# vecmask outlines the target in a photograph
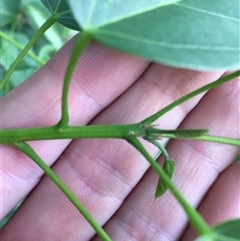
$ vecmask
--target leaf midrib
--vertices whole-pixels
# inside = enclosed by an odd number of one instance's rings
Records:
[[[186,8],[200,12],[215,16],[216,16],[230,20],[231,20],[235,21],[240,22],[240,20],[235,18],[230,17],[222,14],[218,14],[213,12],[208,11],[198,8],[197,8],[190,6],[180,3],[175,3],[174,5],[180,6],[181,7]]]
[[[180,49],[195,49],[219,51],[224,51],[222,50],[229,51],[239,51],[240,49],[240,47],[219,46],[201,45],[196,45],[172,43],[167,42],[163,41],[157,41],[152,39],[144,38],[129,34],[127,34],[120,32],[102,29],[97,29],[93,32],[96,33],[104,34],[117,37],[124,38],[131,40],[139,41],[140,42],[144,42],[150,44],[158,45],[162,47],[166,47]]]

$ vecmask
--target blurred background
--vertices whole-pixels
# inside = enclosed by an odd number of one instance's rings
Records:
[[[21,51],[37,31],[42,24],[50,17],[50,13],[42,3],[40,0],[0,0],[0,81],[2,81],[4,75]],[[61,47],[68,40],[78,32],[69,29],[57,23],[55,23],[37,42],[33,47],[28,55],[25,56],[12,75],[11,75],[10,80],[0,87],[0,98],[2,97],[29,77],[54,55]],[[3,227],[23,201],[23,200],[2,220],[0,220],[0,228]]]
[[[42,3],[40,0],[0,0],[0,80],[2,80],[3,76],[20,52],[22,48],[26,45],[42,24],[50,17],[50,13]],[[30,54],[26,55],[12,75],[9,81],[2,86],[0,86],[0,97],[6,95],[10,90],[14,88],[35,72],[38,69],[55,54],[64,43],[78,32],[69,29],[57,23],[55,23],[33,47],[31,50]]]

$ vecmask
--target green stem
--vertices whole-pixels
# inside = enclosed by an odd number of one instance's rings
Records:
[[[45,163],[37,154],[27,143],[21,142],[15,145],[15,147],[19,150],[25,154],[35,162],[45,173],[59,188],[66,196],[79,211],[94,229],[101,239],[105,241],[111,241],[111,239],[110,238],[102,228],[95,220],[91,215],[79,201],[77,198],[62,181],[52,170],[52,169],[45,164]]]
[[[167,175],[159,165],[154,160],[151,156],[146,150],[137,138],[133,136],[129,136],[127,140],[131,144],[138,150],[142,153],[142,154],[149,162],[152,167],[163,180],[165,182],[172,193],[181,205],[187,214],[190,222],[197,232],[201,235],[203,235],[211,232],[211,229],[204,220],[198,212],[190,205],[188,203],[177,188],[171,181]]]
[[[12,64],[6,73],[4,77],[0,83],[0,91],[6,83],[7,82],[17,66],[23,58],[35,43],[46,31],[48,29],[55,23],[55,19],[54,16],[51,16],[39,29],[37,32],[24,48],[13,63]]]
[[[147,131],[153,127],[145,127],[140,123],[135,124],[123,125],[107,125],[71,126],[67,126],[67,128],[61,129],[55,126],[44,127],[34,128],[12,129],[0,129],[0,143],[7,144],[15,143],[23,141],[40,140],[65,139],[95,138],[121,138],[125,139],[129,135],[145,137]],[[162,130],[156,129],[158,138],[185,139],[189,139],[207,141],[233,145],[240,146],[240,140],[221,137],[212,136],[204,135],[196,137],[187,136],[187,137],[180,136],[176,136],[176,134],[171,134],[169,130]],[[172,131],[175,132],[175,130]]]
[[[160,117],[172,109],[186,101],[190,99],[199,94],[218,86],[226,82],[239,76],[240,76],[240,70],[237,71],[224,77],[223,77],[217,80],[198,89],[180,98],[162,109],[158,112],[142,121],[143,124],[148,125],[152,123],[158,119]]]
[[[1,37],[13,45],[17,48],[21,50],[25,49],[24,48],[24,46],[20,44],[8,35],[1,31],[0,32],[0,37]],[[45,61],[38,57],[36,54],[29,50],[27,53],[27,55],[28,55],[33,59],[41,66],[45,64]]]
[[[136,135],[141,135],[142,127],[138,123],[134,125],[115,125],[93,126],[69,126],[64,129],[60,129],[55,126],[35,128],[17,129],[4,129],[0,131],[0,142],[6,144],[17,143],[22,141],[39,140],[64,139],[90,138],[124,138],[130,134],[130,133],[134,133]]]
[[[156,146],[160,151],[160,154],[161,152],[164,156],[166,162],[167,161],[170,159],[169,156],[168,152],[167,151],[164,146],[159,143],[155,140],[149,140],[152,144]],[[156,160],[156,158],[153,159]]]
[[[190,137],[184,138],[179,136],[173,135],[175,134],[162,133],[161,136],[165,138],[178,139],[190,139],[195,140],[206,141],[220,143],[227,144],[231,145],[240,146],[240,139],[234,139],[222,137],[214,136],[204,135],[197,137]]]
[[[91,39],[91,35],[87,32],[82,32],[79,36],[73,48],[71,57],[69,61],[65,75],[64,80],[62,95],[62,114],[61,119],[58,124],[57,123],[58,128],[63,129],[67,127],[69,121],[68,104],[68,96],[71,79],[73,72],[81,54],[82,54],[84,50],[90,41]]]

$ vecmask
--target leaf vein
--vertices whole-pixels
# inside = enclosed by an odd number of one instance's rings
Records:
[[[94,12],[97,1],[98,0],[93,0],[90,5],[88,13],[86,20],[86,25],[92,25],[90,23]]]
[[[122,33],[120,32],[107,30],[99,29],[95,31],[94,32],[94,33],[98,33],[127,39],[130,40],[134,40],[140,42],[142,42],[148,44],[157,45],[162,47],[166,47],[180,49],[194,49],[205,50],[224,51],[222,50],[229,51],[239,51],[240,49],[240,47],[220,46],[197,45],[193,44],[185,44],[171,43],[163,41],[157,41],[153,39],[150,39],[136,36],[129,34]]]
[[[197,8],[193,7],[180,3],[175,3],[173,4],[184,8],[185,8],[200,12],[215,16],[223,18],[234,21],[240,22],[240,20],[235,18],[231,17],[225,15],[212,12]]]

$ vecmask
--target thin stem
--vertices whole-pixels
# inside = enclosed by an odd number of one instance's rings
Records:
[[[214,136],[204,135],[197,137],[188,137],[186,138],[174,135],[175,134],[162,133],[161,136],[165,138],[178,139],[188,139],[195,140],[206,141],[219,143],[232,145],[236,146],[240,146],[240,139],[235,139],[223,137]]]
[[[69,121],[68,104],[68,100],[69,88],[74,69],[80,56],[90,41],[91,39],[91,35],[87,32],[82,32],[79,36],[73,48],[71,57],[69,61],[65,75],[64,80],[62,95],[62,114],[61,119],[58,124],[57,123],[58,128],[63,129],[67,127]]]
[[[6,83],[7,82],[17,66],[23,58],[35,43],[46,31],[48,29],[55,23],[55,19],[53,15],[39,28],[39,29],[37,32],[24,48],[20,53],[16,59],[12,64],[6,73],[4,77],[0,83],[0,91]]]
[[[141,135],[142,127],[137,124],[135,125],[115,125],[93,126],[69,126],[64,129],[60,129],[55,126],[37,128],[15,129],[4,129],[0,131],[0,143],[6,144],[17,143],[22,141],[39,140],[65,139],[90,138],[124,138],[130,134],[130,133],[134,133],[136,135]]]
[[[180,98],[162,109],[158,112],[142,121],[143,124],[148,125],[152,123],[158,119],[160,117],[172,109],[186,101],[190,99],[199,94],[218,86],[226,82],[239,76],[240,76],[240,70],[237,71],[224,77],[223,77],[217,80],[198,89]]]
[[[190,222],[197,232],[201,235],[203,235],[211,232],[211,229],[198,212],[190,205],[188,203],[177,188],[171,181],[167,175],[159,165],[154,160],[151,156],[146,150],[137,138],[133,136],[129,136],[128,138],[128,142],[133,145],[136,149],[140,151],[142,154],[149,162],[152,167],[162,179],[166,184],[172,193],[181,205],[187,214]]]
[[[93,228],[102,240],[107,241],[111,241],[111,239],[110,238],[102,228],[85,208],[77,198],[69,189],[57,175],[53,172],[51,168],[46,165],[45,163],[37,154],[27,143],[21,142],[15,145],[15,147],[19,150],[25,154],[35,162],[45,173],[59,188],[66,196],[79,211],[83,216],[89,223]]]
[[[0,32],[0,37],[1,37],[13,45],[17,48],[21,50],[25,49],[24,48],[24,46],[19,43],[12,38],[8,35],[1,31]],[[40,58],[33,52],[29,50],[27,53],[27,55],[28,55],[33,59],[41,66],[45,64],[45,61]]]
[[[10,82],[8,81],[4,86],[1,91],[2,91],[3,95],[3,96],[7,94],[8,92],[9,94],[10,88]]]
[[[167,161],[169,160],[169,155],[167,151],[164,146],[159,143],[155,140],[148,140],[159,149],[160,149],[160,154],[161,152],[164,156],[166,162]],[[156,160],[155,157],[154,159]]]

